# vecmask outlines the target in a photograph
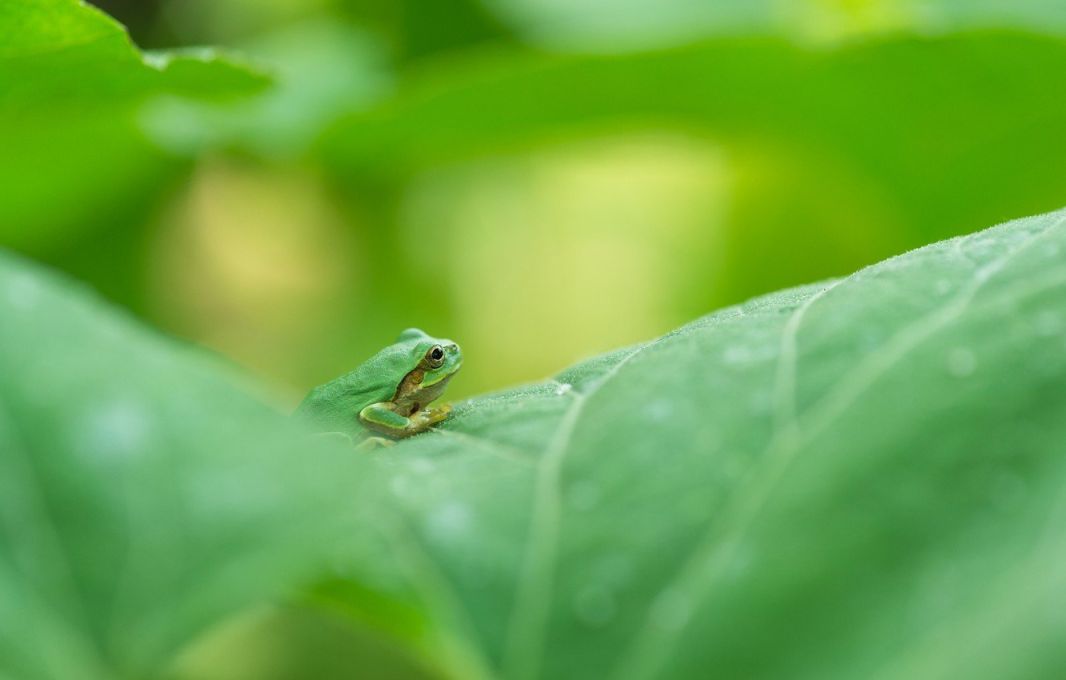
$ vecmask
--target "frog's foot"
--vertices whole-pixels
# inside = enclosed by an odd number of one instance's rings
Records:
[[[396,442],[382,437],[371,436],[366,438],[357,445],[354,445],[355,450],[361,452],[370,452],[379,449],[393,446]]]
[[[421,429],[426,429],[447,419],[452,410],[451,404],[446,404],[439,407],[427,408],[420,411],[414,414],[409,418],[419,424]]]
[[[408,416],[401,415],[392,410],[391,405],[381,403],[365,407],[359,414],[360,421],[369,429],[375,432],[396,438],[404,438],[424,431],[447,418],[451,411],[451,407],[446,405],[441,407],[427,408],[416,412]]]

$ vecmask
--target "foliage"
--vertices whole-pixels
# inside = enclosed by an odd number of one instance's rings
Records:
[[[0,178],[5,189],[0,204],[0,236],[6,244],[37,249],[96,223],[96,214],[118,208],[152,186],[166,162],[138,130],[134,120],[137,103],[152,95],[169,92],[198,97],[226,97],[253,92],[265,84],[264,77],[206,50],[141,55],[130,43],[120,24],[75,0],[11,0],[0,7],[0,84],[0,146],[5,149]]]
[[[5,674],[20,677],[100,677],[158,672],[180,644],[228,612],[335,571],[316,599],[371,612],[366,601],[404,601],[429,623],[390,625],[458,677],[584,677],[590,667],[626,678],[695,676],[710,663],[729,676],[993,677],[1025,667],[1061,664],[1062,628],[1053,619],[1062,602],[1060,508],[1064,360],[1066,212],[1016,222],[900,256],[842,280],[779,293],[710,315],[652,342],[581,363],[548,382],[466,401],[446,427],[367,457],[316,447],[290,433],[289,423],[234,386],[234,378],[22,262],[5,258],[0,269],[2,336],[4,550],[0,583],[8,606],[0,639]]]
[[[234,0],[155,1],[153,15],[181,25],[244,47],[243,57],[207,48],[142,52],[116,20],[76,0],[5,0],[0,10],[0,404],[0,677],[27,678],[165,677],[186,680],[352,675],[371,659],[379,676],[684,678],[721,677],[1055,677],[1064,659],[1062,502],[1066,361],[1066,210],[1066,178],[1055,169],[1066,151],[1066,40],[1059,2],[716,3],[619,3],[606,21],[603,4],[490,0],[289,3]],[[445,425],[370,456],[298,430],[285,413],[306,385],[342,372],[411,324],[464,344],[466,392],[533,381],[462,401]],[[162,336],[151,324],[224,353],[224,358]],[[255,6],[254,30],[225,27]],[[557,373],[574,357],[624,345]],[[177,20],[192,7],[212,25]],[[960,238],[979,226],[1045,212]]]
[[[140,57],[115,22],[71,0],[18,1],[3,8],[4,45],[1,179],[10,190],[0,196],[0,242],[74,274],[144,318],[178,335],[207,344],[289,388],[294,402],[307,386],[345,371],[402,328],[416,323],[465,341],[488,361],[471,365],[457,389],[475,392],[529,379],[587,354],[659,334],[709,310],[781,287],[841,274],[904,250],[1013,217],[1056,209],[1065,190],[1061,173],[1047,172],[1062,157],[1066,51],[1058,2],[715,3],[669,2],[651,20],[639,2],[619,2],[609,21],[590,21],[599,4],[453,1],[429,11],[416,0],[392,3],[322,0],[298,10],[284,2],[153,2],[197,29],[183,39],[224,38],[227,25],[240,45],[275,81],[257,97],[262,78],[225,56],[200,60],[184,51],[161,73],[157,56]],[[268,228],[186,253],[168,240],[170,232],[193,229],[181,215],[201,198],[186,187],[205,185],[206,201],[230,202],[233,181],[263,185],[228,221],[269,222],[256,208],[277,193],[275,175],[288,176],[304,172],[322,209],[283,218],[304,223],[303,243],[274,237]],[[267,290],[266,281],[217,279],[248,274],[205,271],[223,247],[276,272],[293,266],[291,290]],[[604,243],[613,256],[577,272],[590,240],[613,232],[657,256],[637,261],[615,257],[624,244]],[[206,281],[247,327],[241,338],[218,330],[218,314],[185,291]],[[520,271],[527,287],[549,294],[518,301],[524,314],[509,316],[490,284]],[[656,217],[588,191],[584,203],[570,197],[571,171],[643,205],[661,204]],[[307,334],[280,334],[281,321],[250,309],[271,306],[242,292],[259,288]],[[574,336],[520,347],[553,318],[575,328]],[[572,272],[565,288],[590,291],[588,299],[557,296],[552,285],[561,269]],[[344,271],[309,291],[301,271]],[[481,222],[512,225],[513,238],[486,238]],[[429,267],[420,244],[448,232]],[[242,163],[238,172],[213,173],[220,154]],[[300,248],[330,252],[330,262],[292,256]],[[513,329],[508,352],[496,351],[500,324]]]

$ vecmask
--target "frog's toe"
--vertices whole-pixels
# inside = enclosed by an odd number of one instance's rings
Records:
[[[433,424],[439,423],[448,418],[452,410],[451,405],[445,405],[443,406],[425,410],[425,418],[428,423]]]

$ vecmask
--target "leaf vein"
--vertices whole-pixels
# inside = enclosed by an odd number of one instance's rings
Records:
[[[694,550],[663,591],[679,594],[695,602],[703,602],[725,568],[730,565],[747,529],[758,514],[799,448],[814,435],[830,425],[881,375],[914,347],[964,312],[987,282],[1016,256],[1030,247],[1039,239],[1066,223],[1065,217],[1024,239],[1021,244],[979,271],[970,284],[945,305],[917,320],[894,335],[887,350],[872,355],[840,379],[814,408],[813,425],[806,429],[788,428],[774,435],[759,460],[766,460],[763,475],[755,477],[754,488],[733,495],[735,501],[725,510],[725,533],[717,540],[713,527],[699,539]],[[632,680],[654,677],[666,657],[686,629],[686,625],[666,630],[652,626],[649,611],[633,643],[616,668],[615,677]],[[840,282],[854,280],[856,274]]]

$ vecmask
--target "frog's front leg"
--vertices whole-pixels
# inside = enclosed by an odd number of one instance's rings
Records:
[[[428,408],[417,411],[409,416],[404,416],[393,410],[393,404],[388,402],[380,402],[368,406],[362,409],[359,414],[359,421],[370,430],[396,438],[402,438],[417,434],[444,420],[451,411],[451,407],[446,405],[441,407]]]

